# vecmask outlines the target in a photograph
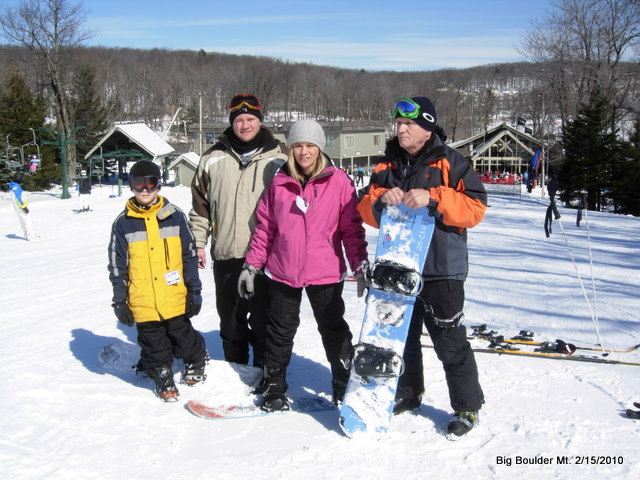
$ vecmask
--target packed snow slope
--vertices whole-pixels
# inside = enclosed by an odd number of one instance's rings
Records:
[[[223,362],[211,269],[201,270],[205,306],[193,324],[204,334],[211,357],[206,384],[190,388],[180,384],[180,402],[167,405],[154,396],[150,379],[136,377],[130,367],[138,358],[135,329],[121,326],[112,313],[106,254],[111,223],[123,207],[129,191],[118,197],[116,188],[95,186],[91,197],[93,212],[77,213],[78,199],[60,200],[60,192],[26,193],[39,241],[25,242],[7,192],[0,195],[0,256],[1,260],[0,361],[0,477],[8,479],[279,479],[496,478],[625,479],[640,478],[639,448],[640,421],[625,418],[624,410],[640,399],[640,367],[476,354],[486,400],[479,427],[459,443],[447,441],[443,434],[451,413],[442,368],[432,349],[425,349],[426,392],[419,412],[394,417],[388,434],[381,441],[350,440],[339,431],[337,410],[230,420],[201,420],[188,412],[184,405],[190,399],[211,403],[251,404],[246,370]],[[539,190],[530,195],[491,195],[485,221],[469,231],[470,273],[467,283],[466,325],[484,324],[510,337],[523,329],[534,331],[540,340],[561,340],[591,346],[601,340],[606,348],[625,347],[640,343],[640,218],[590,212],[577,228],[574,210],[561,208],[562,224],[554,222],[550,239],[542,231],[547,201]],[[292,400],[315,394],[330,399],[330,373],[309,306],[305,300],[288,378]],[[357,339],[365,301],[356,297],[355,283],[346,283],[347,320]],[[160,192],[186,212],[191,205],[188,187],[166,187]],[[640,362],[640,351],[607,357]],[[372,257],[377,231],[366,229]],[[175,362],[176,380],[181,363]]]

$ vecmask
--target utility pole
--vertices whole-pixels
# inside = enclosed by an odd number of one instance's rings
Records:
[[[199,92],[198,97],[199,95],[199,155],[202,156],[204,149],[204,144],[203,123],[203,110],[202,97],[206,94],[203,92]]]
[[[11,135],[12,134],[7,134],[6,137],[6,162],[9,162],[10,159],[9,154],[9,146],[10,148],[9,142],[9,138]]]

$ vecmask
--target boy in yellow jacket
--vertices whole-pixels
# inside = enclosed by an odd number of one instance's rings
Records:
[[[203,336],[193,328],[190,318],[198,314],[202,306],[201,283],[198,273],[198,260],[194,237],[183,212],[159,194],[161,177],[159,167],[150,161],[142,160],[133,165],[129,173],[129,184],[134,194],[126,203],[125,210],[114,220],[108,249],[110,278],[113,288],[113,304],[114,312],[119,321],[128,326],[136,324],[143,368],[147,370],[154,381],[156,395],[164,401],[177,401],[180,396],[174,381],[172,366],[174,356],[184,360],[183,382],[192,386],[206,378],[205,369],[208,357]]]

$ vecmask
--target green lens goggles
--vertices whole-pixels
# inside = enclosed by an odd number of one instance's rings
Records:
[[[396,101],[394,110],[392,114],[392,118],[397,118],[401,116],[405,118],[414,119],[418,117],[420,113],[420,107],[417,103],[410,99],[406,98],[400,98]]]

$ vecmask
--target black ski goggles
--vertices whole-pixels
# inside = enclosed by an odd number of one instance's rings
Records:
[[[130,187],[135,191],[139,193],[143,192],[145,189],[150,192],[156,190],[159,185],[159,178],[154,176],[146,176],[142,177],[130,177]]]
[[[262,105],[258,98],[254,95],[250,94],[239,94],[234,96],[231,100],[228,105],[228,111],[231,112],[239,110],[244,107],[252,110],[261,111]]]

